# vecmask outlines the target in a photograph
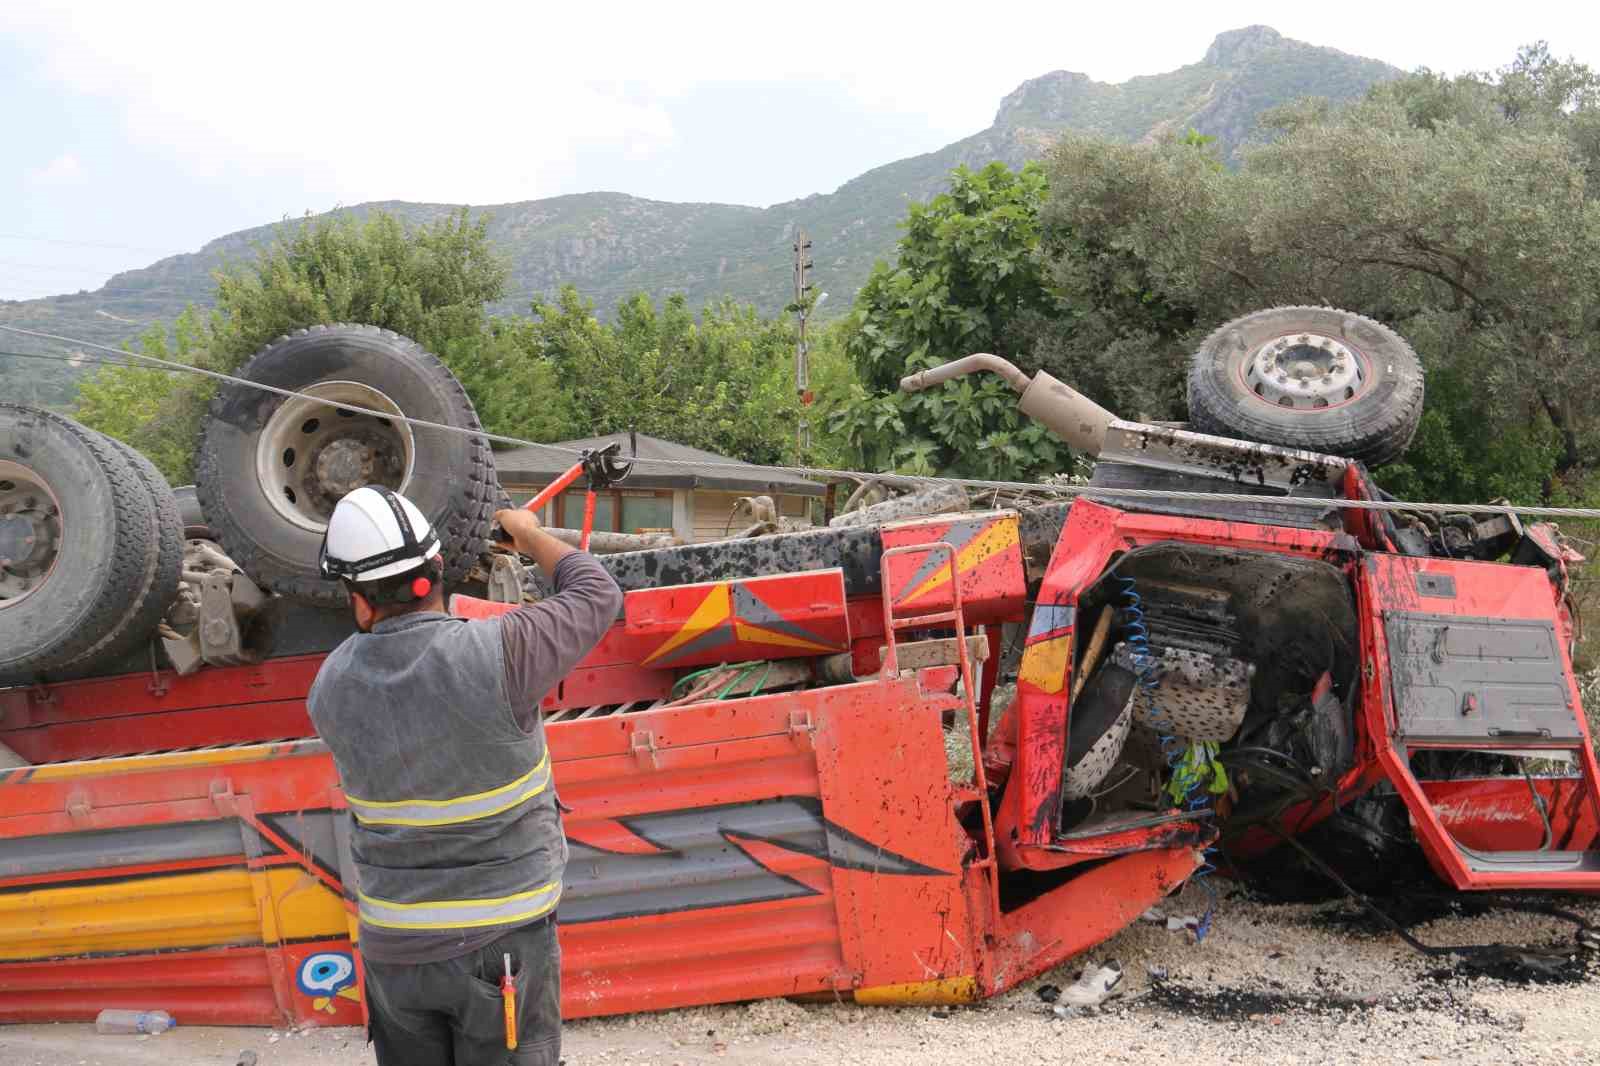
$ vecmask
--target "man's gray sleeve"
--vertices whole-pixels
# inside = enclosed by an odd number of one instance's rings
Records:
[[[575,551],[560,558],[551,579],[556,591],[549,598],[501,615],[507,694],[524,730],[531,732],[538,721],[538,702],[599,642],[621,612],[622,594],[612,577],[590,554]]]

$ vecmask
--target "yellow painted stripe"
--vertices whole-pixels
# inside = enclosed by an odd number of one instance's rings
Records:
[[[976,568],[993,556],[1006,550],[1018,543],[1018,527],[1015,519],[1003,518],[994,521],[989,527],[957,552],[956,569],[963,573]],[[950,581],[950,570],[948,566],[941,566],[915,589],[900,599],[901,603],[908,603],[930,593]]]
[[[740,623],[735,623],[735,637],[742,642],[771,645],[820,652],[836,651],[837,647],[784,634],[757,628]]]
[[[37,766],[28,778],[29,782],[68,779],[114,772],[171,769],[198,766],[225,765],[261,761],[275,757],[279,742],[219,749],[189,751],[86,760]],[[295,743],[294,749],[280,753],[286,755],[323,750],[323,743],[315,738]]]
[[[97,884],[41,888],[35,891],[0,894],[0,959],[53,958],[87,954],[261,943],[267,917],[272,917],[279,935],[293,939],[342,936],[349,927],[341,899],[321,882],[298,866],[266,869],[267,898],[258,905],[250,873],[243,868],[152,877],[142,876]],[[261,907],[270,905],[275,915],[264,915]]]
[[[723,583],[715,586],[682,626],[680,630],[642,661],[647,664],[668,654],[682,645],[702,635],[714,627],[727,621],[732,616],[731,599],[731,585]]]
[[[1065,635],[1026,645],[1019,671],[1019,682],[1026,683],[1046,693],[1055,694],[1063,689],[1072,646],[1072,634]]]
[[[977,979],[971,975],[930,981],[885,985],[854,990],[853,996],[856,1002],[865,1005],[923,1005],[956,1004],[974,1002],[979,998]]]
[[[441,800],[417,799],[409,800],[379,801],[360,799],[346,792],[347,802],[373,808],[388,809],[407,807],[421,807],[442,808],[494,798],[519,788],[548,767],[549,754],[547,749],[540,760],[530,771],[507,784],[490,790]]]

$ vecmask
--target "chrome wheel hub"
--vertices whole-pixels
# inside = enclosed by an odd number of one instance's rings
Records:
[[[1243,368],[1245,385],[1264,402],[1292,409],[1317,409],[1330,407],[1353,399],[1367,387],[1368,377],[1364,360],[1358,353],[1338,340],[1316,333],[1302,333],[1277,338],[1257,349]]]
[[[62,524],[59,502],[51,487],[35,472],[12,461],[0,461],[0,610],[24,599],[46,583],[53,572],[61,548]]]
[[[256,474],[267,501],[280,515],[299,527],[321,534],[338,500],[351,490],[367,485],[382,485],[401,493],[409,482],[415,458],[415,445],[410,426],[397,419],[358,412],[355,408],[401,415],[400,407],[382,391],[356,381],[321,382],[301,390],[304,395],[288,398],[269,419],[256,442]]]

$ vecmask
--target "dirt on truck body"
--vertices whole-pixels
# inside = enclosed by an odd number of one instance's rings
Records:
[[[571,851],[560,915],[564,1014],[575,1017],[766,997],[820,995],[867,1003],[964,1002],[997,994],[1112,936],[1181,885],[1220,867],[1288,897],[1430,875],[1458,889],[1600,890],[1600,808],[1595,761],[1574,681],[1567,549],[1553,529],[1502,516],[1426,518],[1349,506],[1381,501],[1361,462],[1399,454],[1421,414],[1420,371],[1404,342],[1373,322],[1329,309],[1281,308],[1227,324],[1196,354],[1190,380],[1195,429],[1123,422],[1058,382],[984,355],[915,376],[911,389],[975,370],[1003,374],[1025,411],[1098,460],[1090,486],[1074,501],[933,515],[611,555],[603,561],[625,591],[623,613],[603,643],[542,702]],[[344,795],[303,703],[322,657],[351,630],[330,586],[313,583],[319,518],[356,482],[379,481],[418,500],[461,559],[452,611],[483,618],[539,591],[515,559],[487,550],[488,519],[500,495],[474,413],[441,365],[408,341],[364,327],[320,327],[274,343],[241,373],[296,397],[233,384],[218,395],[201,440],[198,492],[182,500],[105,438],[44,412],[0,405],[0,543],[13,545],[0,604],[0,740],[11,762],[0,782],[0,1020],[86,1020],[105,1007],[160,1004],[186,1022],[357,1024],[363,1015]],[[1533,758],[1569,767],[1561,777],[1523,772]]]

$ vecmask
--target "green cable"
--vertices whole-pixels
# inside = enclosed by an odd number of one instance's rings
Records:
[[[676,693],[679,688],[695,678],[726,668],[728,663],[722,663],[688,673],[674,682],[671,692]]]
[[[760,681],[755,685],[753,689],[749,694],[751,698],[758,696],[769,679],[771,670],[772,660],[765,660],[764,663],[765,668]]]

